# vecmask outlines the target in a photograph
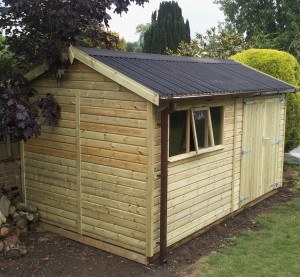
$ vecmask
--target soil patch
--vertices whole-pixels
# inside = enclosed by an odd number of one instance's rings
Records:
[[[21,276],[38,276],[49,277],[58,276],[62,277],[69,276],[106,276],[130,277],[139,276],[193,276],[198,266],[198,262],[200,258],[218,250],[221,245],[225,243],[231,238],[238,235],[245,230],[257,230],[259,227],[254,218],[258,215],[268,213],[280,204],[291,201],[296,198],[300,198],[300,190],[294,189],[294,174],[290,171],[286,172],[284,186],[279,189],[278,193],[268,198],[249,209],[225,221],[221,224],[173,251],[168,254],[168,265],[164,267],[160,266],[158,262],[145,266],[139,264],[65,238],[49,232],[44,232],[41,230],[37,232],[29,232],[20,239],[28,246],[28,254],[21,258],[16,260],[6,260],[0,256],[0,271],[4,277]]]

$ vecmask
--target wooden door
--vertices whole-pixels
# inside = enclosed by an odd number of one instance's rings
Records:
[[[266,193],[276,187],[277,181],[277,170],[279,150],[278,144],[280,143],[279,138],[280,112],[280,98],[268,98],[266,99],[247,99],[244,103],[243,128],[242,148],[241,175],[240,202],[241,206],[242,206]]]
[[[266,99],[264,105],[264,116],[263,139],[262,139],[263,143],[262,162],[263,160],[262,169],[262,181],[261,185],[260,196],[268,192],[277,187],[279,180],[278,171],[279,147],[281,143],[280,136],[280,98],[273,98],[271,99]]]

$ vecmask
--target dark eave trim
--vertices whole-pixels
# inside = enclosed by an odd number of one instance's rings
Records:
[[[256,92],[226,93],[215,94],[195,95],[173,96],[164,97],[160,97],[160,104],[170,103],[170,102],[174,103],[183,102],[191,100],[193,101],[196,100],[202,100],[207,101],[215,99],[235,98],[242,97],[266,96],[271,95],[278,95],[286,93],[295,93],[300,91],[300,90],[296,88],[294,89],[283,90],[271,91],[262,91]]]

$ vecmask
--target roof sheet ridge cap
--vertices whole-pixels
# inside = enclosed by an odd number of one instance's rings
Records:
[[[80,49],[87,54],[91,56],[120,58],[133,59],[155,60],[158,61],[180,62],[191,63],[196,63],[200,62],[203,64],[236,64],[236,62],[232,60],[227,59],[215,58],[203,58],[199,57],[179,56],[175,56],[158,54],[150,53],[140,53],[120,51],[115,51],[111,50],[101,49],[79,46],[78,49]],[[95,53],[90,53],[93,51]],[[210,62],[205,62],[207,60]]]

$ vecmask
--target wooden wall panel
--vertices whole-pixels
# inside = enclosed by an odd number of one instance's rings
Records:
[[[42,134],[39,138],[28,141],[25,145],[25,154],[24,158],[26,174],[25,178],[27,197],[28,202],[38,207],[45,222],[146,255],[146,243],[147,225],[146,220],[148,200],[147,198],[148,147],[147,137],[149,133],[148,129],[149,107],[145,100],[79,62],[74,62],[61,81],[51,80],[41,77],[34,81],[33,85],[42,96],[50,92],[55,96],[62,108],[62,117],[57,127],[42,125]]]
[[[78,206],[78,193],[76,159],[77,154],[76,125],[75,104],[76,90],[72,89],[63,88],[62,82],[52,81],[41,77],[32,83],[33,87],[38,91],[39,97],[43,97],[48,93],[52,93],[58,101],[61,106],[61,119],[57,127],[52,127],[45,124],[42,125],[42,136],[30,140],[24,144],[24,161],[25,173],[26,195],[27,202],[38,207],[41,213],[42,220],[46,222],[75,232],[79,223]]]
[[[99,74],[101,80],[105,85],[100,87],[94,84],[93,90],[84,85],[79,91],[80,99],[80,134],[81,156],[81,186],[82,208],[82,234],[89,236],[144,254],[146,250],[146,230],[147,148],[147,102],[140,97],[111,81]],[[74,76],[79,80],[81,75],[92,81],[93,75],[88,75],[88,68],[79,74],[73,71],[69,77]]]
[[[214,101],[213,105],[217,106],[223,105],[225,110],[224,127],[224,149],[223,149],[173,162],[169,162],[168,191],[168,227],[167,234],[168,245],[171,245],[196,232],[213,222],[227,215],[233,210],[239,208],[239,183],[241,142],[243,106],[241,99],[234,100]],[[156,109],[155,128],[155,162],[154,221],[154,245],[159,244],[159,217],[160,193],[160,109]],[[178,105],[179,110],[189,109],[195,107],[209,106],[209,104],[200,101],[195,102],[191,105]],[[155,246],[154,252],[158,251],[159,247]]]

